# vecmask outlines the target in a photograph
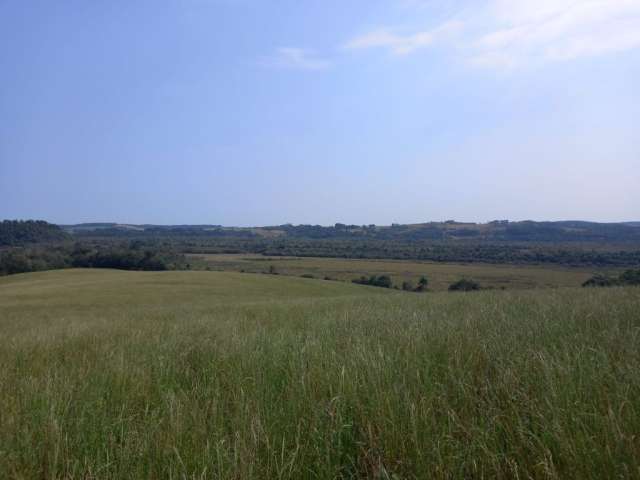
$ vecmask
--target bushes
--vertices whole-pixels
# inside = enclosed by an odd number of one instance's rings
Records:
[[[397,286],[394,287],[391,277],[387,275],[373,275],[369,277],[361,276],[360,278],[352,280],[353,283],[384,288],[400,288]],[[401,287],[403,291],[419,292],[423,292],[427,290],[428,281],[426,277],[422,276],[419,281],[417,288],[409,281],[404,281]]]
[[[612,286],[616,285],[616,280],[606,276],[598,274],[592,277],[582,284],[583,287],[605,287]]]
[[[450,291],[464,291],[464,292],[480,290],[480,285],[476,282],[472,280],[466,279],[462,279],[450,285],[448,289]]]
[[[422,292],[426,291],[428,287],[428,282],[429,284],[427,277],[423,276],[422,276],[418,282],[418,286],[414,291],[418,292]]]
[[[418,285],[416,288],[411,282],[405,281],[402,285],[402,290],[420,293],[427,291],[428,283],[428,279],[423,275],[418,281]]]
[[[407,281],[404,281],[402,285],[402,290],[407,291],[414,291],[414,287],[412,283]]]
[[[384,288],[392,288],[392,282],[390,277],[386,275],[381,275],[379,276],[373,275],[368,278],[363,276],[358,279],[355,279],[351,282],[358,284],[373,286]]]
[[[625,271],[617,277],[613,278],[602,275],[595,275],[582,284],[583,287],[600,287],[623,286],[636,286],[640,285],[640,269],[636,270],[630,270]]]
[[[78,261],[74,261],[74,266],[78,267],[97,268],[110,268],[126,270],[139,270],[160,271],[169,269],[169,265],[165,258],[164,260],[160,253],[149,250],[117,249],[109,249],[111,250],[97,251],[93,255]]]
[[[640,269],[635,270],[628,270],[621,274],[618,280],[620,284],[625,285],[640,285]]]

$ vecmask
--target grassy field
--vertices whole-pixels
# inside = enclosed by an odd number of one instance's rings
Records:
[[[0,479],[81,479],[182,478],[189,479],[476,478],[567,479],[640,478],[640,288],[572,289],[415,294],[349,284],[281,276],[212,272],[137,272],[71,270],[0,277]]]
[[[559,287],[578,287],[595,273],[612,273],[586,268],[576,268],[557,266],[535,266],[472,264],[454,264],[427,262],[394,260],[369,260],[334,258],[266,257],[260,255],[242,254],[191,254],[189,259],[194,267],[222,271],[242,271],[254,273],[266,272],[272,265],[280,274],[293,276],[310,275],[321,279],[327,277],[343,281],[350,281],[363,275],[390,275],[396,285],[401,286],[404,281],[413,282],[414,286],[422,275],[426,275],[430,281],[429,288],[434,291],[445,291],[450,284],[462,278],[471,278],[485,287],[495,288],[516,289]]]

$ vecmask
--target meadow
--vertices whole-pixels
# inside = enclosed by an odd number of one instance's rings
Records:
[[[414,294],[344,283],[282,276],[213,272],[129,272],[106,270],[67,270],[8,276],[0,281],[0,479],[98,479],[155,478],[217,479],[446,478],[640,478],[640,288],[534,290]]]
[[[429,279],[429,288],[433,291],[444,291],[454,282],[463,278],[473,279],[485,288],[506,289],[520,289],[566,287],[578,287],[595,273],[615,274],[616,269],[591,268],[585,267],[514,265],[507,264],[461,263],[446,263],[409,260],[385,260],[306,257],[272,257],[255,254],[188,254],[187,256],[192,268],[253,273],[266,273],[272,266],[278,274],[300,276],[305,275],[320,279],[328,278],[349,282],[361,276],[380,275],[389,275],[396,286],[401,286],[404,281],[412,282],[415,286],[422,275]]]

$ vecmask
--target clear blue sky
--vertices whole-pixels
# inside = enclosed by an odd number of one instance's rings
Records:
[[[433,220],[551,219],[640,220],[640,0],[60,0],[0,0],[0,218],[42,218],[53,222],[114,221],[130,223],[260,225],[285,223],[406,223]]]

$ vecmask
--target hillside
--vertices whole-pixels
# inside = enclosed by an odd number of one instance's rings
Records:
[[[106,270],[68,270],[16,275],[0,279],[0,420],[0,478],[61,478],[129,479],[140,478],[298,479],[303,478],[634,478],[640,467],[640,358],[638,347],[640,288],[566,289],[513,292],[411,294],[342,283],[277,276],[218,272],[129,272]]]
[[[103,269],[68,269],[0,277],[0,304],[5,307],[26,305],[30,308],[44,307],[49,315],[58,308],[66,312],[75,307],[81,308],[88,307],[96,312],[105,307],[119,307],[125,304],[127,309],[147,309],[157,310],[167,307],[174,309],[185,308],[192,310],[200,306],[208,308],[213,306],[270,303],[351,296],[378,295],[389,293],[379,289],[364,287],[348,283],[313,280],[271,275],[259,275],[223,272],[133,272]]]

